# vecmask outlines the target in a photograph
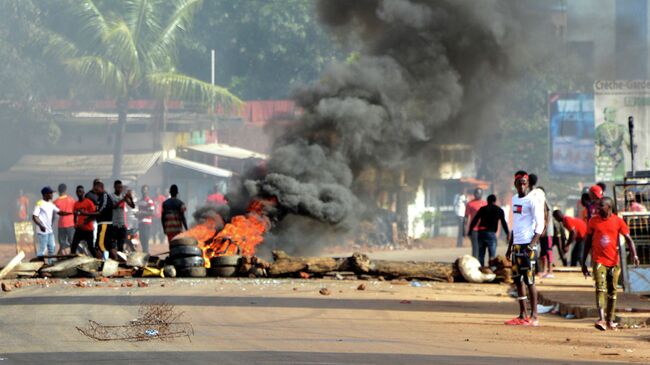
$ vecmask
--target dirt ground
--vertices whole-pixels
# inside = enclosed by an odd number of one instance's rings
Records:
[[[650,363],[650,330],[645,328],[600,332],[592,327],[593,319],[567,320],[558,316],[542,315],[540,328],[506,326],[502,323],[516,313],[516,303],[507,294],[507,285],[420,282],[421,288],[406,282],[244,279],[147,279],[148,287],[123,287],[122,283],[136,280],[113,280],[108,283],[89,283],[100,287],[80,288],[78,279],[27,287],[0,294],[0,359],[3,364],[36,363],[94,363],[111,359],[126,363],[154,363],[287,364],[502,364],[586,364],[599,361]],[[194,337],[160,342],[96,342],[80,334],[75,328],[93,320],[106,324],[123,324],[136,317],[139,305],[148,302],[167,302],[185,312],[194,329]],[[331,295],[321,295],[319,289],[327,287]],[[356,290],[360,284],[366,284],[366,290]]]

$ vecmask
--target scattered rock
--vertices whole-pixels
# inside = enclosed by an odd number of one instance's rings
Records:
[[[293,290],[294,291],[298,291],[298,288],[294,287]]]
[[[403,300],[399,303],[402,304],[411,304],[411,301],[409,300]]]
[[[329,289],[325,288],[321,288],[319,292],[322,295],[330,295],[331,293]]]
[[[150,286],[149,285],[148,283],[140,280],[137,281],[137,286],[141,288],[146,287]]]
[[[123,282],[121,285],[121,287],[133,287],[133,283],[128,281],[127,282]]]
[[[312,275],[306,272],[300,272],[299,274],[302,279],[309,279],[311,276]]]
[[[569,342],[572,340],[570,338],[565,338],[567,339],[564,341]]]
[[[366,290],[366,285],[362,283],[363,284],[360,284],[357,288],[357,290],[364,291],[362,290]]]
[[[12,291],[12,289],[11,285],[4,282],[2,282],[1,286],[3,291],[8,292]]]

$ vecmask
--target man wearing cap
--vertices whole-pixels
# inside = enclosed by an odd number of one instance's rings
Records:
[[[587,209],[587,222],[594,216],[598,215],[599,213],[600,199],[604,198],[603,197],[604,191],[601,185],[597,184],[590,187],[588,192],[590,197],[590,203]]]
[[[514,178],[514,183],[517,193],[512,199],[513,225],[509,244],[506,255],[512,259],[513,279],[516,285],[520,310],[520,315],[504,323],[508,325],[516,325],[539,326],[537,315],[537,293],[535,285],[535,264],[538,253],[538,243],[545,226],[544,205],[538,200],[528,195],[529,181],[528,174],[524,171],[517,171]],[[526,316],[526,299],[530,299],[531,311],[531,317]],[[526,284],[528,291],[527,297],[523,285]]]
[[[36,231],[37,235],[38,247],[37,257],[41,257],[45,256],[46,251],[49,256],[53,256],[55,253],[55,246],[53,228],[52,228],[54,216],[56,214],[63,216],[71,215],[73,212],[65,212],[60,210],[57,206],[52,203],[53,190],[48,185],[41,190],[42,199],[37,202],[33,211],[32,220],[39,227]]]

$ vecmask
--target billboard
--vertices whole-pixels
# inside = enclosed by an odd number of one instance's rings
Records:
[[[631,169],[630,144],[627,122],[629,116],[633,116],[635,120],[635,147],[636,170],[650,170],[650,147],[648,143],[650,136],[649,120],[650,114],[650,80],[599,80],[594,83],[594,100],[596,129],[595,134],[595,173],[597,181],[613,181],[622,180],[626,172]]]
[[[554,93],[549,95],[549,116],[550,156],[549,167],[551,175],[558,176],[566,175],[592,177],[594,173],[594,103],[593,94],[583,93]]]

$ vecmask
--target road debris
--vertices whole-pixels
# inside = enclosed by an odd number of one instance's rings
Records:
[[[322,295],[330,295],[331,293],[329,289],[325,288],[321,288],[319,292]]]
[[[167,340],[175,338],[184,337],[190,338],[194,333],[192,325],[188,322],[179,321],[185,312],[177,312],[173,305],[164,303],[142,304],[139,309],[139,317],[123,325],[106,325],[90,320],[87,326],[83,328],[76,327],[79,332],[88,337],[97,341],[124,341],[135,342],[155,340]]]

